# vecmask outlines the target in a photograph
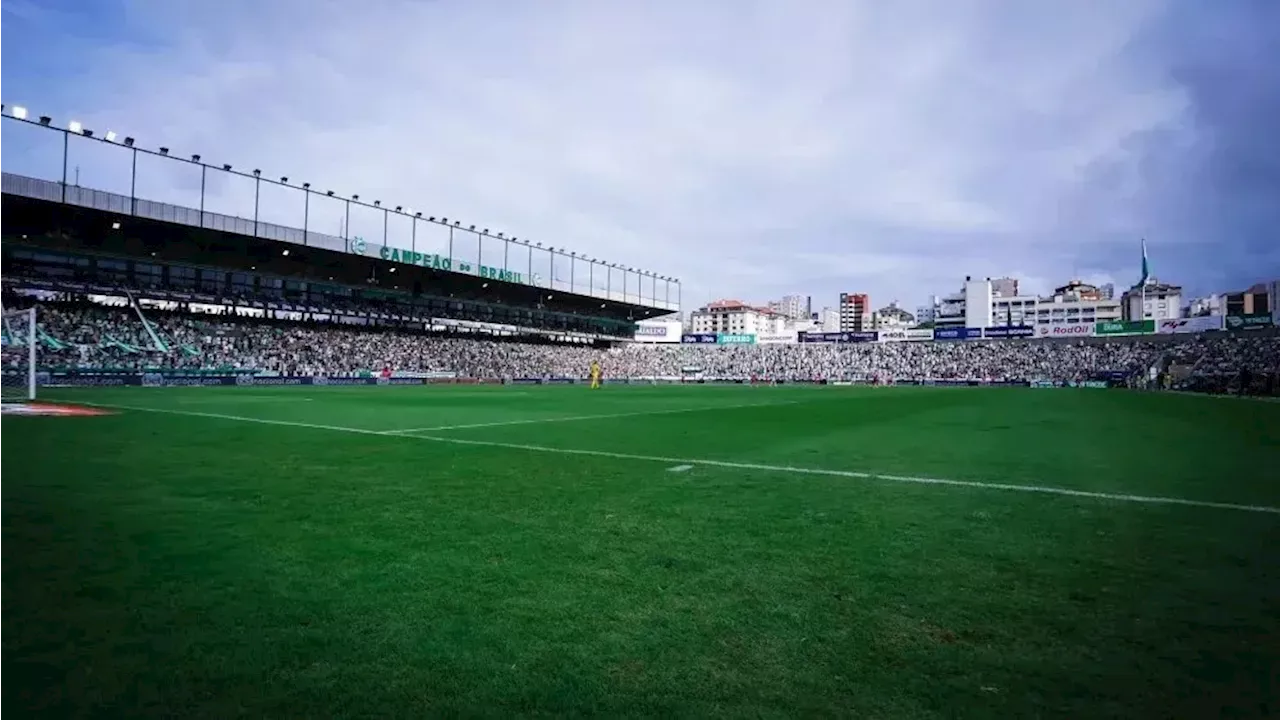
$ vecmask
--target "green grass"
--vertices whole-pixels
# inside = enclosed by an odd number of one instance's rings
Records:
[[[1271,507],[1280,506],[1280,404],[1093,390],[884,388],[610,387],[596,393],[577,387],[110,389],[60,392],[59,399],[171,410],[85,418],[3,418],[3,709],[14,717],[123,716],[233,717],[645,716],[1062,717],[1260,717],[1280,713],[1280,514],[801,472],[821,469],[1069,489]],[[378,431],[690,409],[686,412],[420,432],[484,445],[288,425],[294,423]],[[671,460],[561,453],[555,449],[582,449]],[[671,473],[674,459],[695,467]]]

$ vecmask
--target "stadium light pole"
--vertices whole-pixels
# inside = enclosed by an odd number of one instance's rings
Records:
[[[310,186],[310,182],[303,182],[302,186],[304,193],[304,216],[303,239],[304,247],[308,245],[309,208]]]
[[[569,287],[571,293],[575,292],[575,276],[576,256],[576,252],[569,252],[570,266],[570,283]]]
[[[130,149],[132,154],[131,163],[131,167],[130,214],[136,217],[136,205],[137,201],[136,192],[137,164],[137,160],[138,152],[135,146],[135,140],[131,137],[126,137],[124,141],[125,145]]]
[[[533,244],[526,241],[525,244],[528,250],[528,275],[530,283],[534,283],[533,262]]]
[[[199,207],[199,227],[204,228],[205,212],[206,175],[207,170],[207,166],[199,161],[199,155],[195,155],[192,160],[199,163],[201,168],[200,206]]]
[[[350,198],[344,198],[345,208],[345,214],[342,227],[343,237],[346,244],[346,249],[350,251],[350,244],[349,240],[350,232],[349,224],[350,216]]]
[[[452,261],[454,252],[454,227],[458,225],[459,221],[455,221],[453,225],[449,226],[449,243],[448,247],[450,270],[453,270],[453,265]]]
[[[421,213],[419,212],[411,216],[411,252],[416,252],[416,226],[417,222],[421,217]]]
[[[253,174],[255,181],[255,194],[254,217],[254,228],[253,235],[255,238],[259,236],[259,217],[260,197],[261,169],[253,169]]]
[[[389,220],[389,213],[387,209],[383,207],[384,213],[384,230],[383,245],[386,246],[389,238],[388,230]],[[375,200],[375,206],[379,206],[381,201]]]
[[[69,141],[70,131],[62,128],[63,136],[64,134],[61,192],[61,200],[62,204],[66,204],[67,192],[67,177],[68,171]]]

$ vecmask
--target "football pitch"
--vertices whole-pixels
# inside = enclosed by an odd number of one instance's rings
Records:
[[[1113,390],[997,388],[689,387],[419,386],[60,390],[45,399],[96,404],[114,415],[3,418],[3,706],[16,717],[121,716],[233,717],[656,716],[705,717],[1261,717],[1280,713],[1280,403]]]

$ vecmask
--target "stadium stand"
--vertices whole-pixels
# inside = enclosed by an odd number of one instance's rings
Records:
[[[600,361],[608,378],[718,378],[857,382],[946,380],[1078,382],[1103,376],[1137,382],[1153,367],[1161,372],[1189,368],[1178,380],[1177,388],[1217,392],[1238,391],[1237,378],[1244,369],[1253,393],[1275,393],[1275,376],[1280,370],[1280,338],[1274,334],[1191,336],[1176,342],[1132,338],[1125,341],[1073,340],[719,346],[562,343],[532,333],[493,336],[316,321],[297,321],[214,314],[149,310],[144,314],[131,305],[112,306],[82,301],[40,303],[41,367],[46,369],[183,370],[254,372],[284,375],[341,377],[372,373],[387,367],[399,374],[448,373],[467,378],[506,379],[581,376],[593,358]],[[31,297],[9,292],[4,300],[7,310],[30,306]]]

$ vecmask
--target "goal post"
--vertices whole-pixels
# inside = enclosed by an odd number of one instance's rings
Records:
[[[36,307],[23,310],[2,312],[2,363],[0,367],[3,382],[0,388],[0,400],[7,401],[35,400],[37,392],[37,358],[38,348]]]

